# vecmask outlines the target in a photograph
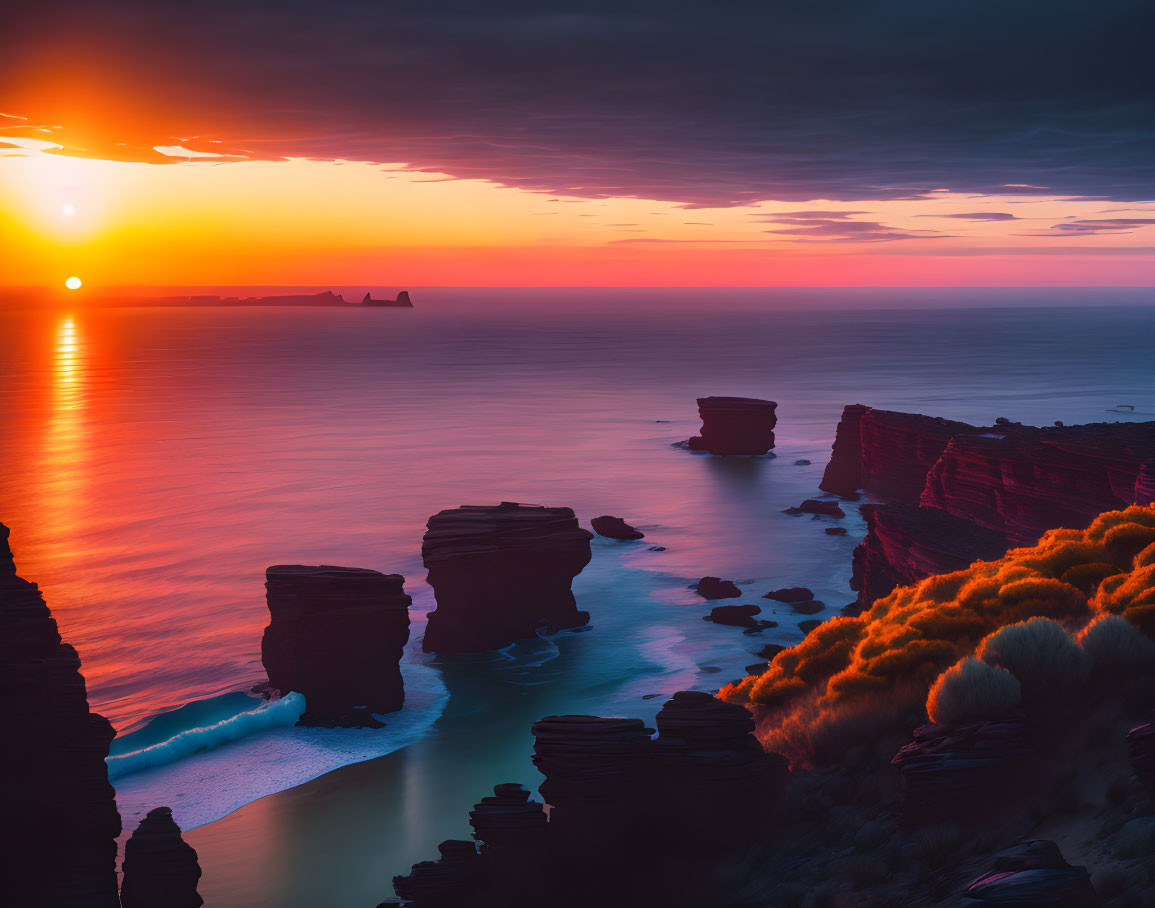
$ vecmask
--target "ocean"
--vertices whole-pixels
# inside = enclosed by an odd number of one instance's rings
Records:
[[[846,538],[825,535],[831,519],[789,516],[782,510],[815,495],[842,405],[857,402],[987,424],[999,417],[1036,424],[1155,419],[1155,309],[1136,291],[585,291],[416,290],[414,310],[100,308],[10,304],[0,312],[0,520],[10,526],[19,574],[40,584],[67,641],[80,651],[92,706],[119,729],[111,766],[127,828],[148,808],[168,804],[201,857],[203,897],[215,908],[370,908],[392,893],[391,880],[448,838],[468,838],[468,809],[500,781],[537,785],[529,727],[537,717],[567,712],[652,718],[666,696],[682,688],[713,690],[741,674],[764,643],[797,643],[799,615],[760,596],[778,586],[808,585],[834,616],[849,600],[850,555],[864,524],[849,504]],[[593,541],[593,560],[573,586],[591,626],[482,655],[438,658],[419,652],[425,614],[434,606],[419,555],[425,520],[443,508],[506,500],[572,507],[585,524],[600,513],[621,516],[647,533],[641,542]],[[296,729],[292,702],[269,715],[245,692],[261,678],[260,637],[266,623],[263,570],[275,563],[338,564],[403,573],[414,599],[412,637],[403,663],[410,703],[381,730]],[[779,401],[774,457],[718,459],[673,446],[697,431],[696,396],[740,394]],[[689,587],[703,574],[733,579],[778,627],[753,636],[701,620],[709,608]]]

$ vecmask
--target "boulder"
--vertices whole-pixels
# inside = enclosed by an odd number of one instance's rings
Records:
[[[644,533],[626,523],[622,518],[610,516],[601,516],[592,519],[591,526],[596,534],[603,537],[620,540],[635,540],[644,538]]]
[[[813,593],[809,588],[795,587],[774,590],[764,594],[764,598],[786,603],[793,603],[806,601],[815,598]]]
[[[745,627],[757,627],[760,623],[753,617],[761,612],[761,607],[752,605],[726,605],[713,607],[709,616],[704,616],[704,620],[726,625]]]
[[[743,596],[741,590],[731,581],[711,576],[707,576],[700,579],[695,587],[695,591],[704,598],[713,600],[715,599],[736,598]]]
[[[991,869],[970,884],[962,894],[960,905],[979,907],[985,905],[1021,906],[1025,908],[1090,908],[1101,904],[1091,884],[1090,876],[1085,868],[1072,866],[1065,860],[1056,844],[1046,840],[1028,840],[998,853],[992,861]]]
[[[535,636],[540,628],[548,632],[587,625],[589,613],[578,610],[571,588],[572,580],[590,560],[592,533],[581,528],[571,508],[545,507],[504,502],[496,506],[468,506],[441,512],[430,518],[421,551],[438,607],[430,614],[422,649],[428,652],[476,652],[501,648],[515,641]]]
[[[836,518],[844,518],[846,515],[837,502],[814,499],[807,499],[798,506],[785,509],[785,513],[797,515],[802,514],[809,514],[825,516]]]

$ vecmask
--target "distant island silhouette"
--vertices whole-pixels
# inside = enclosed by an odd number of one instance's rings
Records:
[[[224,297],[213,295],[198,295],[162,297],[152,302],[153,305],[172,306],[289,306],[352,307],[356,306],[413,308],[413,304],[407,291],[401,291],[395,299],[373,299],[367,292],[360,303],[349,302],[340,294],[328,290],[312,294],[287,294],[252,297]]]

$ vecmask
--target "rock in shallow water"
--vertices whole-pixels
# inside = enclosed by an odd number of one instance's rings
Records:
[[[724,580],[717,577],[708,576],[700,579],[695,587],[695,591],[701,596],[707,599],[741,598],[742,592],[731,580]]]
[[[807,499],[798,506],[785,509],[785,513],[797,515],[802,514],[810,514],[843,519],[846,515],[837,502],[814,499]]]
[[[408,608],[412,599],[403,592],[404,577],[397,574],[386,575],[369,569],[328,566],[276,565],[266,571],[267,600],[271,618],[262,641],[262,658],[272,686],[283,692],[296,691],[305,696],[307,711],[300,724],[343,726],[379,725],[370,714],[399,710],[405,700],[399,662],[409,635]]]
[[[0,748],[0,794],[6,832],[3,847],[4,873],[0,881],[0,904],[30,908],[119,908],[115,866],[120,822],[105,762],[114,733],[109,721],[90,711],[77,651],[61,640],[57,626],[36,584],[17,577],[8,543],[9,529],[0,523],[0,721],[5,743]]]
[[[753,617],[761,612],[761,608],[756,605],[724,605],[714,607],[709,616],[704,616],[704,620],[725,625],[745,627],[755,627],[759,625],[758,621]]]
[[[764,598],[786,603],[793,603],[806,601],[815,598],[813,593],[809,588],[795,587],[793,588],[785,588],[768,592],[764,594]]]
[[[774,435],[776,402],[752,398],[732,397],[707,397],[698,399],[698,408],[703,424],[700,435],[692,437],[687,444],[688,448],[721,455],[755,455],[764,454],[774,447]]]
[[[496,506],[468,506],[440,512],[429,519],[421,551],[438,604],[430,616],[422,648],[427,652],[478,652],[501,648],[515,641],[535,636],[540,627],[549,632],[586,625],[590,614],[578,609],[571,589],[572,579],[589,563],[591,533],[581,528],[571,508],[545,507],[504,502]]]
[[[635,540],[644,538],[644,533],[629,525],[621,518],[606,515],[591,519],[591,526],[596,534],[603,537],[620,540]]]
[[[205,903],[196,890],[201,873],[196,851],[183,840],[180,828],[173,819],[170,807],[160,807],[149,812],[126,843],[121,894],[122,908],[199,908]]]

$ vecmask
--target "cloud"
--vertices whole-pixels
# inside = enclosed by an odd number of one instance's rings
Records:
[[[705,208],[763,200],[874,200],[921,197],[933,190],[986,194],[1015,192],[1133,201],[1155,199],[1155,63],[1147,45],[1155,26],[1155,6],[1144,0],[1091,4],[1076,0],[928,4],[923,0],[823,0],[802,4],[723,4],[686,0],[657,4],[640,0],[497,0],[484,4],[454,0],[392,5],[374,0],[208,0],[190,5],[138,0],[42,0],[9,10],[0,42],[0,109],[42,125],[63,125],[59,140],[66,152],[153,161],[170,136],[200,136],[185,147],[209,152],[214,138],[263,158],[290,156],[406,165],[417,170],[587,198],[634,196]]]
[[[933,231],[907,231],[888,227],[873,221],[853,221],[841,218],[815,218],[783,217],[774,219],[776,223],[799,225],[777,229],[766,229],[765,233],[789,235],[803,242],[882,242],[898,240],[943,238],[943,234]]]
[[[975,212],[973,213],[931,214],[917,215],[920,217],[929,217],[959,219],[982,222],[992,222],[1014,220],[1019,218],[1015,215],[1010,213],[1000,212]]]
[[[1074,236],[1129,234],[1140,228],[1155,225],[1155,217],[1149,218],[1082,219],[1066,221],[1053,225],[1050,232],[1019,234],[1025,236],[1057,236],[1061,237]]]

